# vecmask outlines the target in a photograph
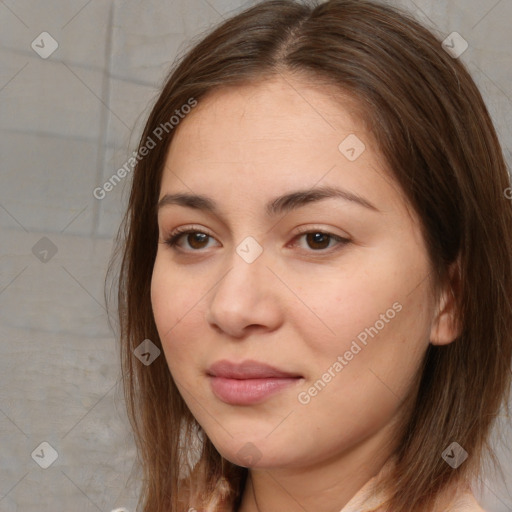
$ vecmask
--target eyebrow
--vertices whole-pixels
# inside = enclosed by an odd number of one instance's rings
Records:
[[[368,200],[354,193],[339,188],[328,186],[316,187],[318,188],[299,190],[293,191],[277,197],[271,200],[266,204],[265,211],[268,216],[273,216],[291,211],[302,207],[309,203],[331,198],[336,198],[351,202],[373,211],[378,212],[380,211]],[[199,210],[207,211],[215,215],[219,215],[219,209],[217,204],[212,198],[202,195],[183,193],[176,193],[174,194],[166,194],[158,201],[157,210],[169,205],[178,205]]]

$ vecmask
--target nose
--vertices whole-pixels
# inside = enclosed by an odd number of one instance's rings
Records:
[[[218,282],[213,288],[212,293],[208,294],[208,306],[206,317],[207,322],[214,328],[232,337],[240,338],[245,336],[254,330],[269,331],[276,329],[282,320],[282,309],[279,303],[279,290],[286,291],[275,275],[269,268],[271,264],[265,256],[265,251],[255,260],[249,263],[234,250],[233,255],[229,260],[229,268],[224,267]]]

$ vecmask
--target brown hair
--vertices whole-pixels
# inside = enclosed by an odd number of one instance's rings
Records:
[[[459,338],[445,346],[428,345],[411,414],[401,429],[397,465],[386,483],[392,494],[387,506],[395,512],[431,511],[437,497],[452,484],[478,478],[486,452],[499,465],[488,440],[502,404],[508,410],[512,348],[512,205],[503,195],[510,182],[502,150],[486,106],[472,78],[461,61],[449,55],[434,34],[403,11],[370,0],[335,0],[309,5],[289,0],[264,1],[223,22],[180,58],[168,78],[149,116],[140,142],[139,150],[153,133],[192,98],[199,101],[212,91],[289,73],[330,84],[356,101],[387,164],[421,222],[436,285],[446,282],[451,263],[457,268],[454,289],[461,331]],[[117,237],[117,254],[122,254],[117,295],[125,397],[144,473],[141,501],[143,512],[180,512],[188,510],[187,494],[201,488],[206,503],[218,482],[228,487],[226,502],[210,510],[236,510],[248,470],[232,464],[217,452],[189,411],[177,389],[163,356],[147,367],[135,358],[132,351],[147,337],[162,350],[152,312],[150,286],[158,239],[156,207],[165,159],[175,131],[169,130],[158,144],[135,166],[128,207]],[[458,442],[469,454],[469,458],[455,471],[440,456],[452,441]],[[187,484],[188,453],[196,440],[201,444],[200,461]],[[108,270],[113,270],[114,256]]]

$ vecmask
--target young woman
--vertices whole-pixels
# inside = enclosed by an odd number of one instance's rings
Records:
[[[333,0],[317,5],[280,0],[263,2],[226,21],[191,49],[173,69],[150,115],[141,138],[129,203],[117,244],[122,258],[118,295],[123,372],[128,408],[145,474],[141,503],[143,512],[230,511],[250,512],[481,511],[470,487],[480,475],[486,453],[496,460],[487,442],[501,405],[508,406],[512,351],[512,206],[505,193],[510,184],[502,151],[483,99],[463,64],[443,48],[441,41],[405,13],[369,0]]]

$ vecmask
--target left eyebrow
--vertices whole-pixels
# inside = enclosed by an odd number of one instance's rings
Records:
[[[296,190],[277,197],[271,200],[266,204],[265,211],[268,216],[275,216],[279,214],[288,212],[302,207],[309,203],[331,198],[336,198],[351,202],[368,209],[377,212],[381,212],[370,201],[352,192],[339,188],[326,186],[310,189]],[[219,209],[217,204],[212,198],[202,195],[183,193],[177,193],[175,194],[165,194],[159,201],[156,208],[159,210],[165,206],[174,204],[195,209],[207,211],[219,216]]]

